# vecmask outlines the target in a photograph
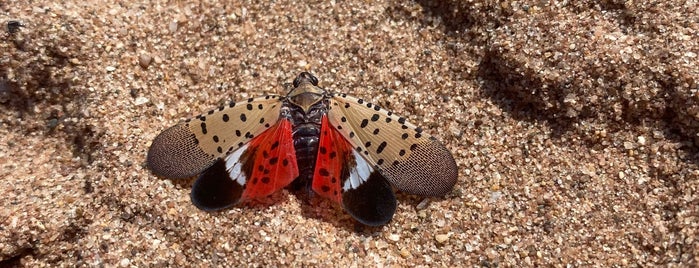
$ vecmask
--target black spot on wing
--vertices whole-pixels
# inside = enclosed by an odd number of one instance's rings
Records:
[[[363,128],[367,126],[368,125],[368,121],[367,119],[363,119],[360,125],[361,128]]]
[[[384,140],[377,148],[376,153],[379,154],[386,148],[387,144],[386,140],[385,142]]]

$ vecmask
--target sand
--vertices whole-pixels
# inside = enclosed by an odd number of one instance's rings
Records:
[[[583,1],[559,2],[430,1],[400,2],[331,1],[308,4],[283,1],[264,3],[161,1],[5,1],[0,4],[0,199],[0,266],[99,266],[112,267],[215,266],[485,266],[697,266],[699,262],[699,43],[699,4],[695,1]],[[284,86],[303,70],[315,73],[323,87],[361,97],[402,115],[442,141],[455,157],[461,174],[454,190],[443,198],[424,198],[402,194],[392,223],[374,229],[357,224],[330,200],[310,199],[283,191],[258,202],[215,213],[200,211],[190,203],[189,192],[193,179],[171,180],[154,176],[145,166],[145,155],[153,138],[165,128],[229,101],[267,94],[284,94]]]

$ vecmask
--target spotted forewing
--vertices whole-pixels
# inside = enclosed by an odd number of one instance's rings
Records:
[[[155,138],[149,150],[147,161],[148,165],[153,172],[159,175],[170,178],[186,178],[199,174],[212,165],[217,160],[229,154],[234,150],[246,144],[269,128],[277,123],[282,102],[279,96],[267,96],[263,97],[253,98],[237,103],[233,102],[178,124],[164,131]]]

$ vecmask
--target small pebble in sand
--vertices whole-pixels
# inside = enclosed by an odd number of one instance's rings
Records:
[[[435,234],[435,239],[438,243],[442,244],[449,240],[449,236],[447,234],[437,234],[436,236]]]
[[[152,58],[150,55],[146,54],[141,54],[139,57],[139,65],[144,68],[147,68],[150,64],[152,62]]]

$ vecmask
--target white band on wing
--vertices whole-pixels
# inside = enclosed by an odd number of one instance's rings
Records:
[[[225,158],[226,169],[229,173],[229,177],[235,181],[240,185],[245,185],[246,181],[246,177],[242,169],[243,162],[240,158],[246,150],[247,152],[248,144],[246,144],[233,152]]]
[[[369,164],[356,150],[352,150],[356,165],[355,167],[351,169],[349,177],[344,183],[343,188],[344,191],[355,189],[369,178],[373,170],[373,169]]]

